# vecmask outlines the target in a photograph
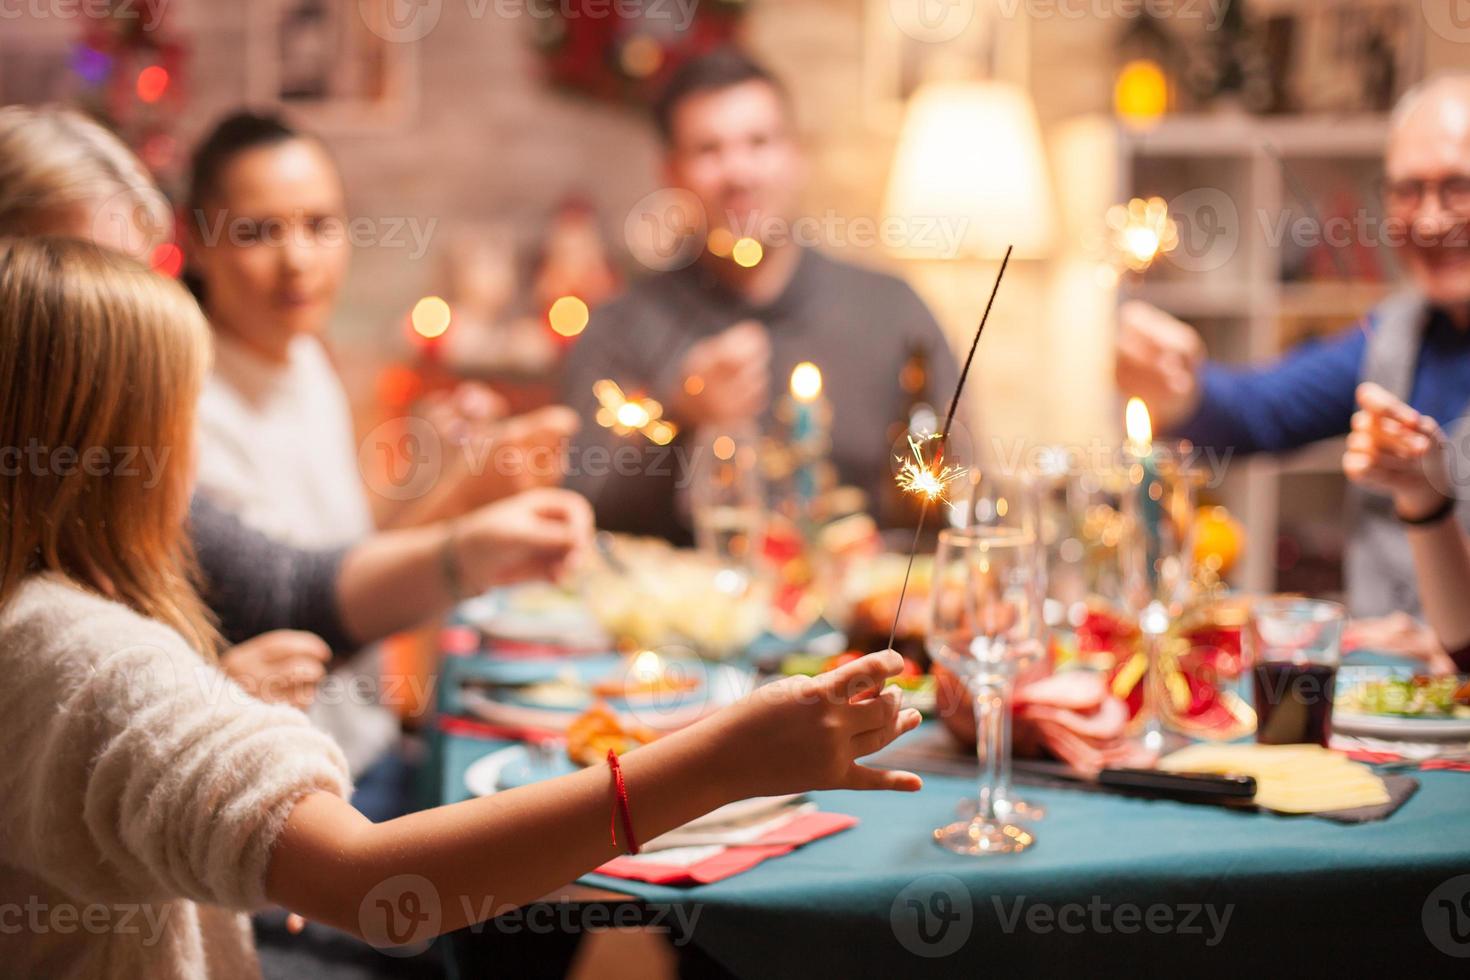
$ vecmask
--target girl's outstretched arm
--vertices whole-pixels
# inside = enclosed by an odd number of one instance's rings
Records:
[[[292,911],[380,944],[405,941],[402,936],[375,935],[379,903],[415,914],[437,908],[436,932],[447,932],[490,918],[537,898],[624,852],[610,834],[616,800],[611,768],[605,764],[547,782],[373,824],[337,796],[317,792],[296,804],[273,850],[266,882],[269,899]],[[914,774],[870,769],[856,763],[919,724],[918,712],[900,709],[898,691],[882,684],[902,669],[902,658],[885,650],[818,677],[796,677],[762,688],[731,708],[628,754],[621,762],[636,833],[645,841],[729,802],[749,797],[829,788],[917,790],[921,782]]]

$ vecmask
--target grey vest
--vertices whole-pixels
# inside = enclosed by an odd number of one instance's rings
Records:
[[[1401,610],[1419,617],[1421,608],[1411,552],[1402,526],[1396,517],[1391,498],[1350,486],[1348,492],[1345,574],[1349,609],[1353,616],[1381,616]],[[1376,330],[1369,337],[1360,379],[1375,382],[1406,402],[1409,398],[1429,312],[1422,298],[1410,292],[1388,298],[1375,310]],[[1470,411],[1456,420],[1438,420],[1453,444],[1461,445],[1470,434]],[[1470,529],[1470,501],[1462,496],[1456,515]]]

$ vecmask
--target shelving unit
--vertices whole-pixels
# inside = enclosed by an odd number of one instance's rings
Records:
[[[1118,300],[1140,298],[1199,328],[1213,359],[1240,364],[1272,360],[1302,341],[1351,326],[1393,289],[1395,273],[1389,248],[1359,243],[1361,235],[1336,255],[1301,244],[1298,220],[1333,222],[1350,201],[1370,223],[1379,217],[1376,185],[1388,125],[1384,117],[1256,117],[1240,116],[1171,116],[1144,133],[1115,127],[1117,201],[1154,196],[1181,203],[1181,252],[1160,258],[1142,279],[1121,285]],[[1248,534],[1246,556],[1231,578],[1248,590],[1307,589],[1320,593],[1340,586],[1342,479],[1340,472],[1341,440],[1329,440],[1288,455],[1230,464],[1224,484],[1208,498],[1229,508],[1244,525]]]

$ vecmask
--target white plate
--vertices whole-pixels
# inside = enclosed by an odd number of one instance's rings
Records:
[[[704,672],[699,689],[670,695],[653,694],[631,698],[603,699],[625,725],[636,725],[662,732],[674,731],[687,726],[745,696],[752,688],[752,679],[749,674],[731,665],[695,661],[695,665]],[[461,697],[465,709],[480,720],[496,725],[564,731],[594,699],[588,694],[587,705],[556,709],[501,700],[468,689]]]
[[[1387,678],[1412,676],[1413,669],[1403,666],[1348,666],[1339,669],[1336,691],[1338,702],[1333,709],[1332,730],[1349,734],[1404,739],[1448,740],[1470,738],[1470,718],[1424,718],[1358,713],[1344,708],[1342,698],[1358,684]]]
[[[743,821],[767,811],[773,811],[800,798],[802,794],[790,794],[778,796],[757,797],[728,804],[683,825],[680,829],[715,829],[724,824]],[[465,774],[465,783],[468,790],[476,796],[489,796],[498,791],[501,771],[508,765],[525,759],[529,749],[523,745],[514,745],[488,754],[470,765]]]
[[[1332,718],[1332,730],[1352,734],[1395,738],[1444,740],[1470,738],[1470,719],[1454,718],[1417,718],[1386,715],[1370,715],[1335,709]]]

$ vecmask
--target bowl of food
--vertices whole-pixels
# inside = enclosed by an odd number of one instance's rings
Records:
[[[686,645],[705,658],[725,660],[745,649],[765,630],[770,616],[771,588],[760,576],[746,570],[733,568],[699,552],[674,548],[660,541],[618,538],[615,558],[583,571],[579,588],[597,623],[623,647],[637,650]]]

